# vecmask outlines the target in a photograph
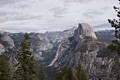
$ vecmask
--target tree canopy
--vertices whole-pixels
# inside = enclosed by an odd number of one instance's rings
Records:
[[[25,33],[24,38],[20,45],[20,48],[18,52],[18,56],[17,54],[18,58],[17,60],[18,62],[15,67],[16,67],[15,76],[16,79],[19,80],[36,80],[35,68],[34,65],[34,57],[30,49],[31,44],[29,40],[30,37],[29,36],[27,33]]]
[[[108,19],[108,21],[111,25],[111,28],[112,26],[115,30],[115,39],[111,42],[113,43],[109,45],[108,48],[109,49],[114,52],[118,54],[120,54],[120,7],[113,6],[115,7],[113,7],[117,14],[118,19],[112,19],[114,20]],[[120,5],[120,0],[118,0],[119,2]]]

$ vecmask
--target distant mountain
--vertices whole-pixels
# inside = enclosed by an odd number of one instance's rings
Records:
[[[114,38],[114,32],[116,31],[112,30],[101,30],[103,31],[99,31],[95,32],[98,39],[100,41],[108,44],[111,43],[111,42]]]
[[[79,27],[74,27],[68,30],[62,31],[51,32],[41,33],[29,33],[30,37],[30,40],[32,44],[31,49],[35,57],[36,65],[37,66],[41,60],[43,62],[47,72],[48,72],[48,76],[52,78],[53,75],[54,77],[54,73],[58,71],[58,70],[66,65],[69,65],[75,72],[75,69],[79,63],[81,64],[86,73],[88,79],[95,80],[100,80],[98,79],[107,80],[114,80],[114,77],[116,76],[110,76],[114,74],[113,73],[112,71],[114,64],[114,56],[109,51],[106,47],[108,43],[112,40],[114,31],[102,31],[94,32],[89,24],[85,23],[81,23],[77,26]],[[20,42],[23,40],[24,33],[13,33],[3,32],[4,31],[0,32],[0,56],[2,57],[6,57],[12,65],[16,63],[16,53],[17,49],[19,49]]]
[[[46,37],[50,40],[50,42],[54,44],[54,43],[58,43],[67,38],[73,36],[74,30],[78,28],[77,27],[73,27],[73,28],[67,30],[61,31],[47,32],[45,33]]]

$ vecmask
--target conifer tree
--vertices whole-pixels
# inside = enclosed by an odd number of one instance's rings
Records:
[[[87,78],[83,69],[80,63],[77,68],[77,73],[76,73],[78,80],[87,80]]]
[[[25,33],[24,38],[20,45],[20,49],[19,49],[18,53],[17,57],[18,55],[18,62],[15,67],[16,67],[15,76],[14,76],[16,80],[36,80],[35,70],[34,63],[34,57],[30,49],[31,44],[29,40],[30,37],[29,36],[27,33]]]
[[[44,69],[42,63],[40,63],[38,71],[38,80],[47,80],[47,78],[45,77],[47,77]]]
[[[55,80],[62,80],[63,74],[62,70],[61,72],[60,70],[59,72],[57,72],[55,76]]]
[[[116,79],[119,80],[120,80],[120,63],[119,59],[120,55],[120,6],[118,7],[115,6],[113,7],[117,14],[118,19],[112,19],[114,20],[108,19],[108,21],[111,25],[111,28],[112,26],[115,30],[115,39],[111,42],[113,43],[109,45],[108,48],[109,49],[115,54],[115,58],[114,56],[115,60],[115,65],[113,66],[113,70],[112,70],[114,74],[115,76],[116,74]],[[120,5],[120,0],[118,0],[119,2]]]
[[[115,7],[112,8],[114,8],[117,14],[118,20],[116,19],[110,20],[112,19],[108,19],[108,21],[111,25],[111,27],[115,28],[115,40],[113,40],[111,45],[108,46],[108,50],[109,49],[115,53],[120,54],[120,7],[113,6]],[[120,4],[120,0],[119,0],[119,4]]]
[[[12,73],[13,75],[12,70],[9,64],[6,60],[1,58],[0,61],[0,80],[13,80],[12,77]]]
[[[65,66],[64,68],[59,71],[56,75],[55,80],[73,80],[73,74],[72,70],[69,66]]]
[[[66,80],[72,80],[73,78],[73,72],[71,68],[69,66],[66,70],[66,78],[65,76]]]

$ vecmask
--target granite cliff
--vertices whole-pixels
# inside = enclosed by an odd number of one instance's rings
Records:
[[[79,63],[81,64],[85,71],[88,79],[93,80],[100,80],[98,79],[107,80],[114,80],[114,76],[110,76],[112,75],[112,71],[115,61],[114,63],[114,58],[113,56],[106,47],[107,47],[107,45],[99,41],[96,36],[90,25],[89,25],[85,23],[81,23],[83,24],[79,24],[77,29],[74,30],[74,34],[70,37],[66,39],[62,40],[58,47],[56,54],[56,55],[53,60],[47,67],[54,67],[58,70],[66,65],[68,65],[75,69]]]

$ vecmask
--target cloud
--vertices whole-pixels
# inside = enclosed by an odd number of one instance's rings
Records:
[[[18,21],[25,20],[38,19],[42,18],[41,17],[41,15],[31,15],[21,14],[23,15],[19,14],[17,15],[11,18],[13,19],[10,20],[15,21],[20,20]]]
[[[27,20],[36,19],[40,20],[42,16],[40,15],[32,15],[26,14],[15,12],[1,12],[0,15],[0,23],[2,23],[10,21],[18,21]]]
[[[92,28],[96,31],[101,30],[111,30],[115,28],[111,27],[112,26],[108,23],[101,23],[103,24],[96,25]]]
[[[14,0],[0,0],[0,5],[4,5],[8,4],[13,3],[16,1]]]
[[[110,8],[108,7],[103,7],[102,10],[108,10]]]
[[[114,18],[114,10],[112,10],[112,5],[116,5],[117,1],[113,0],[0,0],[0,29],[12,31],[38,31],[57,30],[64,30],[68,28],[70,28],[77,25],[78,23],[85,22],[90,23],[88,24],[93,25],[97,27],[96,25],[101,25],[99,24],[107,23],[107,19],[111,19]]]
[[[0,0],[0,7],[3,6],[9,5],[13,5],[14,3],[18,3],[23,0]]]
[[[56,18],[60,18],[65,16],[63,15],[67,13],[67,8],[55,7],[51,9],[52,10],[49,10],[53,12],[53,16]]]
[[[89,19],[91,18],[95,18],[93,17],[98,16],[103,14],[105,13],[100,10],[99,10],[95,9],[97,10],[92,9],[88,9],[87,12],[83,13],[83,17],[84,16]]]
[[[92,1],[94,0],[64,0],[65,3],[72,3],[76,2],[83,3],[87,3]]]

